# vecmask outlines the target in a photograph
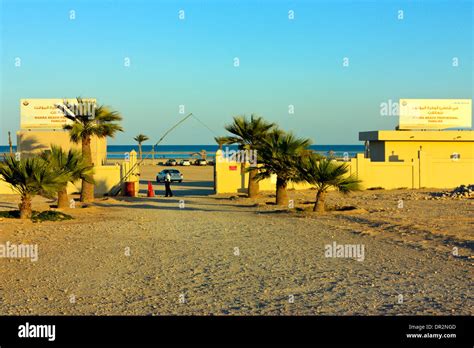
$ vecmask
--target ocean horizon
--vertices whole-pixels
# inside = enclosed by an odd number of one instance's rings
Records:
[[[187,158],[205,149],[208,157],[212,158],[218,149],[218,144],[214,145],[161,145],[155,146],[155,159],[164,158]],[[314,151],[325,156],[329,151],[333,151],[335,157],[343,157],[346,151],[349,157],[353,157],[358,153],[364,153],[364,145],[345,145],[339,144],[337,145],[311,145],[310,148]],[[126,153],[134,150],[138,152],[138,145],[131,144],[127,145],[107,145],[107,159],[123,159]],[[153,146],[151,145],[143,145],[142,150],[144,154],[151,153]],[[2,145],[0,148],[0,153],[9,153],[9,146]],[[237,145],[229,145],[228,148],[232,150],[237,149]],[[13,146],[13,150],[16,151],[16,146]]]

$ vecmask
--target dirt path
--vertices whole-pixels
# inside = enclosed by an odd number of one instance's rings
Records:
[[[338,223],[336,218],[314,219],[296,217],[248,206],[246,202],[210,197],[187,197],[183,210],[179,206],[179,198],[167,200],[159,197],[132,202],[111,199],[97,202],[97,207],[76,210],[77,220],[58,223],[1,223],[0,242],[39,244],[39,259],[36,263],[25,259],[0,259],[0,314],[126,314],[149,315],[172,314],[240,314],[244,315],[313,314],[359,315],[368,314],[474,314],[470,285],[472,281],[472,260],[421,246],[403,244],[389,238],[351,232],[355,229]],[[334,241],[338,244],[364,244],[365,260],[325,257],[325,246]]]

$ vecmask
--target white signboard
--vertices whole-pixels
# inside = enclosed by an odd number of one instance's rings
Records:
[[[435,129],[458,128],[470,128],[472,125],[472,99],[400,99],[400,110],[399,129]]]
[[[21,99],[20,102],[21,129],[62,129],[64,125],[72,123],[72,121],[66,118],[63,113],[56,105],[63,105],[65,100],[72,105],[77,105],[77,98],[71,98],[69,99]],[[84,98],[83,102],[95,105],[96,101],[95,99],[88,98]]]

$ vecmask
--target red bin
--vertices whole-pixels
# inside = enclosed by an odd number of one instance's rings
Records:
[[[135,182],[125,182],[125,195],[130,197],[134,197],[135,195]]]

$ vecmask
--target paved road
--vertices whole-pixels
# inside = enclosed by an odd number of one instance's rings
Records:
[[[140,187],[139,194],[143,195],[147,195],[148,181],[152,182],[155,191],[155,195],[160,196],[164,196],[165,192],[164,183],[156,183],[156,177],[157,173],[166,168],[177,169],[184,175],[184,181],[181,183],[172,183],[172,190],[175,195],[179,197],[188,196],[204,196],[214,194],[213,170],[213,166],[200,167],[192,166],[186,167],[180,166],[170,167],[146,165],[141,167]]]

